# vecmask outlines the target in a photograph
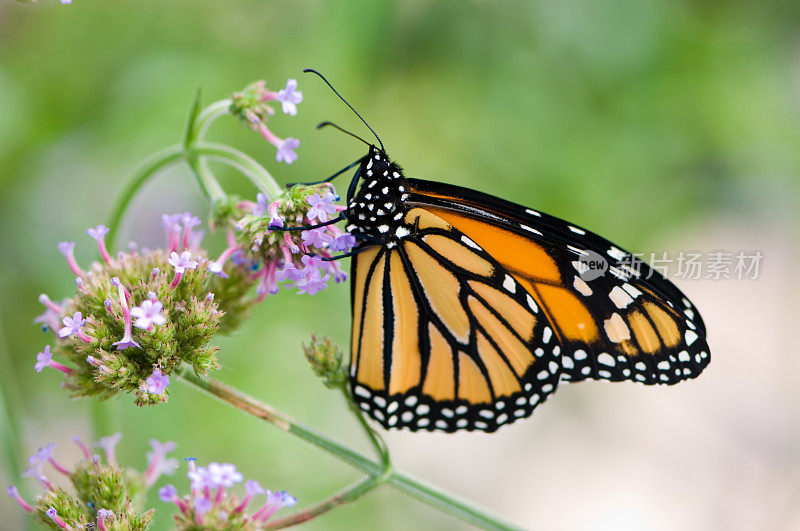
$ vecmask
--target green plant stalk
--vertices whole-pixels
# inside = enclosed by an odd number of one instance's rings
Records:
[[[311,506],[302,511],[272,522],[264,528],[266,529],[281,529],[301,524],[319,516],[337,507],[351,503],[378,487],[383,481],[379,478],[369,476],[349,487],[338,492],[329,498]]]
[[[23,462],[22,455],[23,446],[20,416],[24,415],[23,410],[20,389],[12,375],[16,373],[12,368],[12,360],[8,348],[2,323],[0,323],[0,364],[3,368],[0,372],[0,425],[2,425],[2,441],[7,462],[8,470],[12,477],[19,477],[20,473],[19,463]]]
[[[229,165],[235,168],[251,180],[251,182],[269,197],[275,199],[285,190],[278,184],[267,170],[251,157],[240,151],[222,144],[202,142],[191,147],[190,152],[202,155],[207,155],[210,160],[215,160]]]
[[[109,231],[108,240],[112,246],[116,240],[121,221],[130,204],[138,191],[147,181],[161,170],[184,158],[184,149],[182,145],[177,144],[163,149],[150,157],[139,169],[130,180],[118,198],[111,212],[111,216],[108,222]]]
[[[204,380],[187,370],[177,374],[183,381],[204,392],[244,412],[266,421],[284,431],[302,439],[327,452],[357,469],[378,479],[385,474],[385,470],[382,464],[372,460],[317,431],[298,422],[271,406],[214,379]],[[439,509],[465,522],[485,529],[498,530],[521,529],[480,508],[469,502],[457,498],[406,474],[396,470],[390,470],[384,481],[401,491],[421,501]]]

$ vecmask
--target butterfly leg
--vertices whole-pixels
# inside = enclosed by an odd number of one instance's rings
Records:
[[[372,245],[360,245],[356,248],[346,253],[335,256],[322,257],[321,259],[326,262],[335,261],[345,258],[353,256],[365,250],[369,249]]]
[[[287,183],[286,187],[289,188],[296,185],[312,185],[326,183],[331,181],[343,173],[354,167],[360,163],[363,160],[360,158],[342,169],[336,172],[328,178],[316,182],[302,183],[297,182],[291,183]]]
[[[270,230],[273,231],[290,231],[309,230],[321,227],[335,224],[345,219],[345,212],[341,212],[334,218],[325,222],[314,225],[301,226],[285,227],[271,227]]]

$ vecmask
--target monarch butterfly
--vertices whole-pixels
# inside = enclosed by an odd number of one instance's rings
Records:
[[[343,218],[358,242],[351,264],[352,328],[350,378],[352,395],[359,407],[385,428],[417,430],[479,430],[490,432],[529,415],[563,383],[589,379],[670,385],[699,375],[710,361],[703,320],[691,302],[670,281],[644,263],[634,269],[629,253],[590,231],[544,213],[466,188],[406,177],[400,167],[389,159],[378,136],[379,148],[369,143],[369,153],[348,167],[358,166],[349,187]],[[587,280],[585,257],[599,257],[607,261],[607,274]]]

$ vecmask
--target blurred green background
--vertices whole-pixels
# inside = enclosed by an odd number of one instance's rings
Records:
[[[86,265],[94,256],[85,228],[106,221],[115,198],[136,166],[151,153],[178,140],[195,91],[201,87],[207,104],[263,77],[275,91],[295,76],[305,97],[296,118],[278,114],[269,123],[276,134],[302,139],[296,164],[276,164],[272,146],[232,118],[217,121],[210,136],[254,155],[281,182],[322,178],[362,155],[364,146],[331,130],[315,132],[314,124],[328,119],[363,134],[363,127],[317,78],[299,73],[306,65],[320,69],[379,132],[391,156],[412,176],[457,183],[530,205],[591,228],[633,251],[698,248],[739,250],[772,243],[777,251],[765,258],[765,275],[781,274],[775,264],[793,257],[800,197],[800,6],[795,2],[607,0],[527,1],[339,1],[75,0],[70,7],[53,0],[29,4],[0,0],[0,345],[5,391],[23,429],[2,438],[24,442],[19,467],[36,447],[57,440],[63,462],[78,454],[68,443],[73,434],[91,438],[91,403],[66,399],[55,372],[33,373],[34,356],[51,338],[30,322],[41,310],[36,297],[44,292],[56,300],[71,293],[72,278],[55,246],[61,240],[77,240],[79,261]],[[742,524],[735,501],[754,500],[747,492],[691,495],[695,513],[670,509],[684,502],[637,483],[637,472],[621,464],[636,445],[640,466],[664,463],[665,484],[692,491],[691,482],[660,450],[681,452],[670,459],[700,471],[717,446],[693,439],[682,419],[673,428],[654,423],[671,448],[618,435],[626,414],[638,431],[653,415],[646,410],[592,409],[594,404],[670,399],[691,409],[715,399],[720,388],[743,402],[745,392],[717,369],[718,388],[701,387],[705,377],[670,392],[594,384],[565,391],[532,418],[491,436],[393,435],[401,465],[530,527],[552,528],[730,529]],[[298,441],[175,382],[169,406],[138,410],[127,396],[110,402],[115,426],[124,431],[120,461],[142,467],[149,437],[178,442],[178,456],[231,462],[269,488],[287,489],[309,504],[358,478],[354,471]],[[311,332],[324,332],[346,346],[349,332],[349,287],[335,286],[312,298],[283,292],[261,304],[240,332],[221,341],[222,379],[359,448],[368,450],[343,403],[312,376],[299,347]],[[780,313],[781,296],[751,308],[739,297],[741,282],[682,284],[704,312],[717,361],[726,357],[715,345],[740,345],[743,327],[767,361],[773,351],[758,341],[785,332],[774,319],[741,327],[725,311],[798,317],[796,307]],[[385,487],[358,503],[306,525],[310,529],[462,529],[463,525]],[[208,210],[187,170],[163,173],[138,196],[120,236],[154,246],[161,242],[160,213],[188,210],[204,215]],[[797,461],[797,418],[786,413],[792,430],[773,433],[782,461],[768,461],[767,471]],[[734,456],[709,472],[715,485],[764,477],[760,472],[730,472],[743,461]],[[743,415],[721,406],[706,415],[751,440]],[[255,192],[241,176],[215,166],[227,190],[254,198]],[[627,511],[580,514],[603,496],[626,501]],[[797,282],[775,282],[747,287],[751,304],[768,289],[795,293]],[[0,465],[0,484],[16,483],[31,497],[36,485],[19,480],[6,458]],[[752,516],[772,515],[775,529],[800,520],[797,511],[780,507]],[[19,529],[24,519],[3,497],[1,528]],[[727,358],[746,384],[747,352]],[[797,354],[797,339],[779,340],[774,351]],[[748,458],[759,459],[774,446],[745,446]],[[779,500],[797,500],[796,475],[782,495]],[[155,529],[169,529],[168,511],[160,510]],[[558,454],[567,445],[582,457]],[[210,246],[219,250],[222,238],[213,234]],[[759,374],[766,388],[773,373]]]

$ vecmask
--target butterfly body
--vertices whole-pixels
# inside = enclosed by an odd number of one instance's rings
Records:
[[[632,255],[591,232],[554,217],[479,192],[441,183],[410,179],[378,149],[372,146],[356,173],[347,197],[347,230],[357,238],[359,252],[353,258],[351,276],[353,319],[350,377],[353,396],[359,407],[386,428],[451,431],[464,430],[490,431],[529,415],[554,392],[560,383],[592,379],[615,381],[630,380],[645,384],[672,384],[698,375],[709,362],[704,325],[695,308],[674,285],[643,263],[638,271],[626,263]],[[584,280],[585,259],[596,255],[607,262],[607,275]]]

